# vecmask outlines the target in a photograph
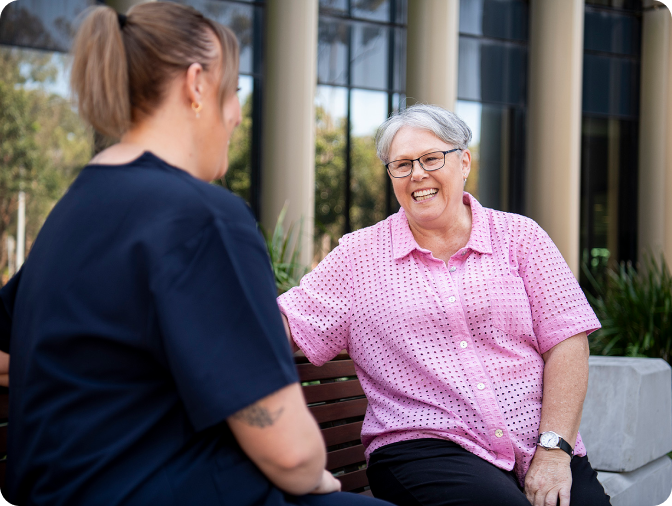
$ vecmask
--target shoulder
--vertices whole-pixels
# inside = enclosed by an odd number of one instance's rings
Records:
[[[389,241],[391,233],[391,228],[396,215],[392,215],[387,218],[375,224],[344,235],[339,241],[339,246],[349,251],[354,251],[373,248],[379,248]]]
[[[509,241],[513,241],[517,243],[534,241],[540,233],[544,233],[542,228],[532,219],[523,215],[484,208],[483,211],[487,214],[491,232],[495,237],[502,238],[506,237]]]

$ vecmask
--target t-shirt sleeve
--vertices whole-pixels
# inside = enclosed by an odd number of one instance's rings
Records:
[[[349,333],[353,289],[352,284],[352,274],[346,248],[342,241],[317,267],[302,278],[300,286],[293,288],[278,298],[278,304],[282,313],[287,317],[293,340],[313,364],[320,366],[333,358],[343,349],[347,349]]]
[[[530,303],[533,322],[533,328],[542,354],[564,340],[582,332],[589,334],[601,327],[600,323],[585,296],[576,279],[558,249],[545,231],[535,224],[534,239],[526,256],[520,265],[520,274],[523,279]]]
[[[0,290],[0,350],[6,353],[10,353],[10,343],[14,304],[22,270],[19,270]]]
[[[275,299],[277,292],[266,248],[257,230],[249,224],[227,223],[214,218],[212,223],[162,258],[160,273],[152,287],[165,354],[180,396],[195,428],[200,430],[221,422],[232,414],[287,385],[299,381],[289,345]]]

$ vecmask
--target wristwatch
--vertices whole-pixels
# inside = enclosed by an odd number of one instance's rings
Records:
[[[556,449],[560,449],[564,451],[569,455],[571,460],[574,454],[573,449],[570,444],[561,437],[556,433],[552,431],[547,431],[540,434],[538,440],[537,445],[547,450]]]

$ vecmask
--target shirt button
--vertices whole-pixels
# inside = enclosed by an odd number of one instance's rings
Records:
[[[460,343],[460,347],[464,349],[465,348],[469,345],[468,344],[466,341],[461,341]]]
[[[451,272],[455,272],[456,271],[456,267],[455,266],[451,266],[453,267],[450,267],[449,271]]]
[[[482,383],[478,383],[477,386],[477,387],[479,390],[483,390],[485,387],[486,386]]]
[[[497,429],[495,432],[496,437],[501,438],[503,435],[503,431],[501,429]]]
[[[448,301],[451,303],[455,302],[456,300],[457,299],[453,296],[452,296],[448,298]]]
[[[461,252],[462,257],[463,256],[468,252],[465,250]]]

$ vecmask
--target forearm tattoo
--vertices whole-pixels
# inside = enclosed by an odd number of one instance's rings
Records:
[[[273,425],[280,417],[284,409],[282,407],[273,413],[267,409],[257,404],[253,404],[253,405],[246,407],[232,415],[232,418],[238,420],[242,421],[251,426],[255,427],[264,428]]]

